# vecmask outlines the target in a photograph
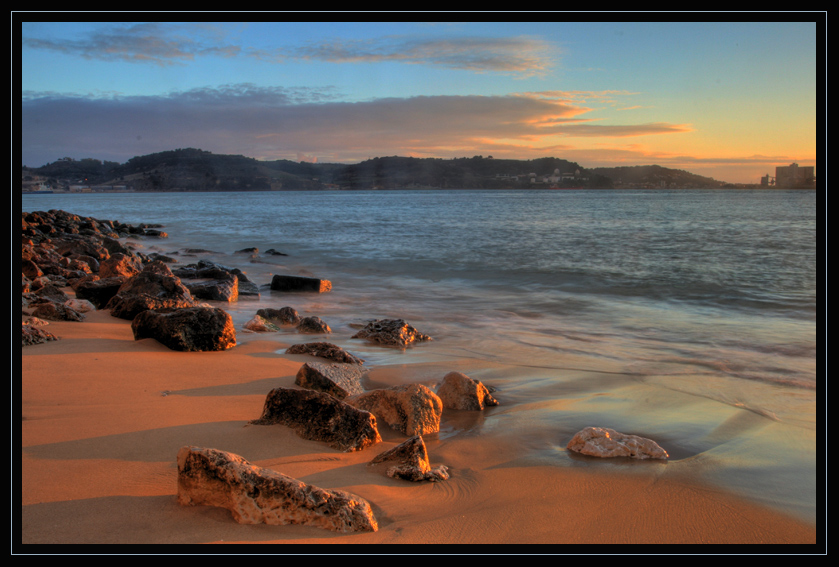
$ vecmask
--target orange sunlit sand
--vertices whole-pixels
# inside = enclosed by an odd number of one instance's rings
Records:
[[[661,475],[662,466],[594,467],[590,457],[579,458],[579,466],[563,467],[520,458],[511,439],[492,432],[459,438],[425,437],[432,465],[448,465],[452,478],[443,482],[412,482],[390,478],[366,465],[374,456],[406,439],[386,426],[380,426],[383,442],[361,452],[341,453],[320,442],[303,440],[286,427],[246,425],[260,415],[267,391],[279,386],[294,387],[294,376],[306,356],[277,354],[290,345],[255,334],[239,334],[239,345],[225,352],[188,353],[172,351],[152,339],[134,340],[129,323],[100,311],[88,313],[85,322],[51,322],[48,329],[61,340],[25,347],[22,356],[22,543],[27,544],[176,544],[226,543],[365,544],[437,544],[746,543],[816,544],[815,526],[754,504],[685,475]],[[257,466],[269,468],[319,487],[349,491],[369,501],[380,526],[376,533],[342,534],[310,526],[238,525],[226,509],[182,506],[177,503],[177,451],[187,445],[216,448],[238,454]],[[398,369],[377,368],[377,382],[397,381]],[[554,440],[560,452],[563,440]]]

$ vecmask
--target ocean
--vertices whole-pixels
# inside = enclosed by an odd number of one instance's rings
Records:
[[[670,454],[667,474],[686,474],[813,521],[818,507],[817,391],[825,389],[817,374],[817,197],[814,191],[750,190],[510,190],[421,191],[379,191],[57,194],[23,195],[22,211],[61,209],[79,215],[124,222],[162,224],[169,238],[136,240],[141,251],[160,251],[186,264],[205,258],[243,271],[263,289],[259,297],[222,305],[230,312],[238,329],[262,307],[292,306],[303,315],[317,315],[333,329],[330,335],[304,339],[334,342],[364,359],[374,385],[377,368],[432,385],[452,368],[492,385],[501,404],[478,418],[444,424],[438,438],[484,434],[515,437],[523,459],[542,465],[583,466],[563,449],[572,434],[586,425],[599,425],[656,439]],[[434,340],[400,351],[350,338],[359,323],[381,318],[402,318]],[[333,291],[323,294],[284,294],[267,289],[273,274],[303,274],[331,280]],[[291,328],[275,335],[279,344],[305,342]],[[258,247],[258,259],[235,251]],[[189,256],[184,250],[198,248],[211,251]],[[605,466],[636,467],[623,461]],[[266,255],[272,247],[286,256]]]

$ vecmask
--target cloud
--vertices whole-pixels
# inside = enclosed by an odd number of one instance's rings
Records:
[[[561,138],[614,138],[686,132],[686,126],[662,123],[631,125],[595,124],[585,117],[588,107],[535,96],[421,96],[405,98],[387,98],[358,102],[341,101],[333,89],[310,89],[268,88],[242,84],[172,93],[164,96],[92,97],[27,94],[22,103],[22,135],[24,163],[40,165],[64,157],[92,157],[122,162],[134,156],[182,147],[196,147],[216,153],[242,154],[261,159],[296,159],[300,156],[321,161],[359,161],[375,155],[425,155],[447,157],[493,152],[493,147],[526,150],[557,148]]]
[[[92,60],[117,61],[140,63],[150,63],[162,66],[181,64],[191,61],[197,56],[210,56],[231,57],[241,54],[241,48],[234,45],[218,44],[214,33],[201,33],[210,31],[202,26],[189,27],[189,36],[179,33],[180,26],[160,23],[137,23],[139,24],[120,25],[96,30],[81,39],[64,39],[23,37],[22,42],[23,47],[48,50]]]
[[[384,62],[396,62],[429,65],[480,72],[514,73],[529,76],[542,74],[551,67],[557,54],[555,48],[546,41],[536,38],[521,36],[517,37],[453,37],[433,39],[414,39],[403,37],[388,37],[369,40],[336,40],[309,45],[281,52],[286,57],[337,63]]]

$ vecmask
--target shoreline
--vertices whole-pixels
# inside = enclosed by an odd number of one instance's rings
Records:
[[[555,545],[564,544],[794,544],[816,546],[818,526],[759,505],[693,477],[685,468],[659,463],[575,457],[570,468],[523,456],[516,442],[493,430],[476,435],[446,436],[443,430],[483,416],[444,413],[441,433],[424,436],[432,466],[445,463],[452,475],[446,482],[416,483],[390,478],[366,465],[375,456],[406,438],[382,424],[382,443],[356,453],[341,453],[319,442],[303,440],[284,426],[247,426],[248,421],[259,417],[267,392],[276,386],[294,387],[294,375],[307,356],[277,354],[278,350],[300,341],[293,335],[238,335],[243,340],[229,351],[196,353],[174,352],[152,339],[134,341],[129,322],[112,317],[107,311],[95,311],[82,322],[51,321],[48,330],[61,339],[22,349],[22,544],[198,544],[202,543],[383,544],[430,544],[487,543]],[[305,526],[240,525],[222,508],[180,506],[176,501],[177,451],[186,444],[231,451],[254,463],[320,487],[347,490],[371,503],[380,526],[378,532],[347,535]],[[376,381],[397,380],[400,368],[376,367]],[[553,439],[557,453],[564,451],[563,439]],[[568,552],[560,546],[551,553]]]

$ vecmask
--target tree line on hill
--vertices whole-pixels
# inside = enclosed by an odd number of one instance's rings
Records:
[[[391,156],[373,158],[354,164],[297,162],[288,160],[262,161],[240,155],[215,154],[199,149],[185,148],[134,157],[122,164],[89,158],[80,160],[64,158],[37,168],[23,167],[23,178],[44,178],[50,185],[83,184],[90,186],[122,186],[133,191],[238,191],[324,189],[394,189],[417,188],[511,189],[535,187],[608,189],[617,187],[698,188],[721,187],[721,182],[684,171],[654,165],[629,167],[587,169],[574,162],[552,157],[529,160],[496,159],[482,156],[447,159]]]

